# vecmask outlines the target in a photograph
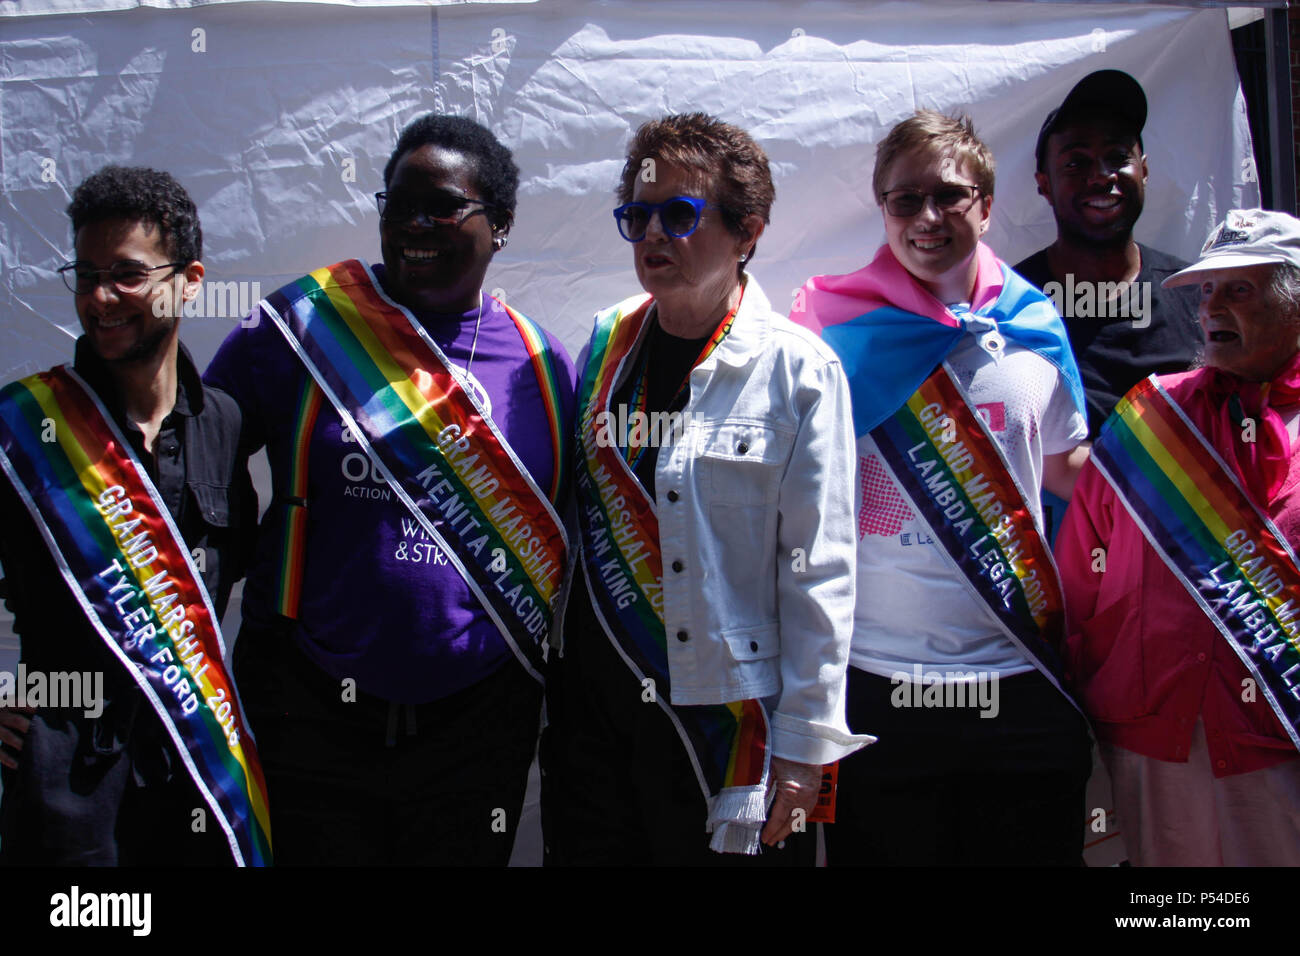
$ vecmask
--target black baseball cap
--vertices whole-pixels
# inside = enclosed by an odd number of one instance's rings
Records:
[[[1147,101],[1141,85],[1127,72],[1108,69],[1090,73],[1075,85],[1060,106],[1049,113],[1039,132],[1035,149],[1036,167],[1039,172],[1044,168],[1045,148],[1047,139],[1066,118],[1085,110],[1107,112],[1129,121],[1138,138],[1139,148],[1143,150],[1141,136],[1147,117]]]

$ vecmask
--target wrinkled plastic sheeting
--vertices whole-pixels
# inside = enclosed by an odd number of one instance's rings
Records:
[[[201,208],[209,280],[258,282],[264,293],[308,270],[347,257],[377,258],[377,215],[372,198],[400,127],[428,109],[465,113],[485,123],[512,148],[522,172],[519,205],[510,244],[495,260],[486,284],[558,335],[576,356],[589,331],[592,312],[638,290],[629,247],[618,238],[610,213],[626,143],[639,123],[668,112],[704,110],[750,130],[772,159],[778,197],[752,269],[778,310],[787,311],[794,290],[811,274],[848,271],[864,264],[885,237],[870,186],[874,147],[893,124],[918,107],[967,111],[999,160],[990,244],[1009,262],[1051,242],[1056,228],[1033,180],[1033,145],[1042,120],[1082,75],[1099,68],[1124,68],[1144,83],[1152,110],[1144,137],[1151,173],[1138,239],[1188,258],[1228,207],[1258,204],[1249,133],[1223,12],[1157,6],[969,3],[637,3],[611,2],[373,7],[258,3],[0,20],[0,151],[4,188],[0,241],[0,379],[68,360],[77,326],[70,298],[54,271],[72,252],[64,208],[77,181],[109,161],[167,168],[185,184]],[[184,319],[184,338],[204,364],[236,319]]]
[[[249,0],[0,0],[0,18],[8,17],[77,14],[126,11],[135,9],[185,10],[249,2]],[[368,7],[429,7],[470,4],[489,5],[535,3],[539,0],[275,0],[282,4],[294,3],[319,5],[332,4],[361,8]]]

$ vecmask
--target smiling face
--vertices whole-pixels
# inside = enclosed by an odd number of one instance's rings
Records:
[[[750,216],[744,226],[751,231],[747,237],[736,236],[727,229],[717,208],[711,204],[702,210],[698,227],[689,236],[674,238],[665,233],[658,213],[650,219],[644,240],[633,244],[635,270],[642,287],[657,300],[662,321],[671,333],[682,334],[669,326],[672,317],[682,316],[691,325],[707,323],[720,306],[724,309],[712,321],[720,322],[728,298],[738,286],[737,259],[751,248],[762,226],[760,217]],[[653,182],[646,182],[638,177],[633,192],[633,201],[655,204],[676,196],[703,198],[712,203],[713,197],[701,174],[660,163]],[[698,335],[708,334],[713,328],[704,328]]]
[[[1072,119],[1047,138],[1044,159],[1045,170],[1036,174],[1039,193],[1046,198],[1052,208],[1060,233],[1078,241],[1094,244],[1128,244],[1133,228],[1142,211],[1148,170],[1135,133],[1119,118],[1104,116],[1084,116]]]
[[[1268,381],[1285,365],[1300,347],[1300,317],[1284,314],[1267,290],[1274,265],[1267,264],[1203,272],[1200,277],[1200,296],[1199,317],[1205,337],[1205,363],[1249,381]]]
[[[203,272],[202,266],[195,261],[177,275],[169,275],[169,270],[160,269],[150,274],[150,281],[137,293],[122,293],[105,277],[91,292],[75,295],[76,311],[93,350],[103,359],[112,362],[146,361],[175,344],[179,313],[184,299],[196,295]],[[161,231],[151,224],[122,219],[113,219],[85,224],[75,235],[75,254],[78,262],[91,269],[108,269],[125,261],[147,269],[171,261],[163,244]]]
[[[992,198],[978,193],[969,209],[960,213],[945,213],[937,207],[932,196],[926,199],[920,212],[910,217],[895,217],[882,205],[888,244],[898,261],[943,303],[968,301],[973,291],[977,270],[976,247],[988,225]],[[946,185],[976,185],[969,160],[922,148],[900,154],[882,174],[883,192],[905,189],[932,194]]]
[[[475,203],[459,224],[434,224],[424,217],[411,216],[399,221],[380,218],[381,252],[385,266],[387,291],[398,303],[414,310],[450,313],[468,311],[478,306],[484,277],[494,252],[493,238],[505,230],[494,232],[489,220],[490,210]],[[483,199],[476,183],[474,160],[461,152],[434,145],[426,145],[404,154],[397,162],[387,188],[390,206],[423,209],[431,203],[445,205],[447,198]]]

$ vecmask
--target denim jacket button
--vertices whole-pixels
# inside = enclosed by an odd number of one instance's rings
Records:
[[[688,634],[686,630],[679,630],[676,635],[677,639],[681,642],[686,642],[688,639]]]

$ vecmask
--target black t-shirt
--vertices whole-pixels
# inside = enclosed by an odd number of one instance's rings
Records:
[[[632,372],[611,396],[611,411],[616,421],[620,420],[619,407],[626,404],[628,416],[634,411],[631,404],[638,380],[648,366],[649,375],[645,411],[649,415],[664,412],[676,412],[684,408],[689,398],[689,373],[712,336],[692,339],[679,338],[664,331],[656,319],[649,328],[638,354],[632,364]],[[635,474],[651,498],[655,497],[655,472],[659,447],[653,444],[645,448],[635,467]]]
[[[611,396],[610,409],[612,416],[611,428],[618,428],[620,405],[627,405],[627,415],[632,413],[631,401],[645,361],[650,372],[645,409],[646,413],[681,411],[689,399],[690,389],[687,377],[711,336],[695,339],[682,339],[664,332],[656,319],[647,332],[640,349],[630,362],[631,372]],[[582,580],[575,580],[572,586],[564,623],[566,658],[575,650],[581,655],[581,647],[587,641],[604,639],[585,584]],[[633,471],[653,501],[655,495],[655,472],[659,448],[653,444],[646,448]],[[585,570],[579,569],[579,575],[585,575]],[[623,436],[615,435],[620,442]]]
[[[1138,243],[1142,265],[1125,302],[1123,295],[1098,304],[1096,291],[1068,278],[1063,283],[1050,273],[1046,248],[1016,264],[1013,269],[1055,300],[1063,317],[1080,372],[1088,406],[1089,438],[1094,438],[1120,398],[1150,373],[1165,374],[1188,370],[1198,359],[1204,342],[1197,315],[1197,300],[1193,286],[1164,290],[1159,283],[1188,263]]]

